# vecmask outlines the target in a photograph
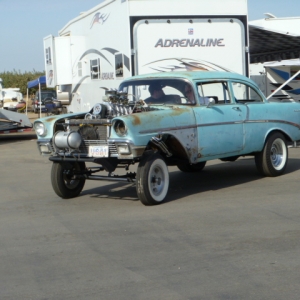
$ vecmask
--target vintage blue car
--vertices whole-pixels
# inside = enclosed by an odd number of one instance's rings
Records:
[[[150,74],[132,77],[122,82],[117,90],[106,90],[107,99],[102,103],[96,104],[91,111],[84,113],[59,115],[35,120],[34,127],[38,138],[37,143],[41,154],[48,155],[53,163],[51,176],[52,186],[57,195],[63,198],[77,197],[82,192],[86,179],[135,182],[138,197],[144,205],[155,205],[163,202],[168,195],[169,181],[168,166],[177,166],[182,172],[201,172],[208,160],[219,159],[232,162],[241,156],[253,156],[258,170],[263,176],[278,176],[284,172],[288,159],[288,151],[287,144],[300,140],[300,103],[292,102],[268,102],[254,82],[243,76],[228,72],[202,71],[204,72],[175,72]],[[124,168],[124,175],[117,175],[113,173],[117,167]],[[130,165],[138,164],[137,172],[128,172]],[[86,168],[86,162],[95,162],[95,167]],[[95,175],[99,172],[106,173],[102,175]]]

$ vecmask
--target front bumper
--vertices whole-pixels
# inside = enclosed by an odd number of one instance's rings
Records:
[[[53,140],[49,139],[40,139],[36,141],[38,142],[37,143],[38,149],[41,155],[50,155],[55,153],[55,151],[53,147],[51,141]]]
[[[65,160],[79,160],[90,161],[92,162],[98,159],[98,157],[91,157],[88,155],[89,151],[88,150],[90,146],[103,146],[107,145],[109,149],[109,158],[116,158],[122,160],[130,160],[141,157],[145,150],[146,146],[137,146],[133,144],[130,140],[121,140],[116,139],[107,141],[101,140],[84,140],[78,149],[56,149],[53,143],[52,139],[38,139],[37,144],[40,154],[46,156],[54,156],[58,158],[62,158]],[[125,144],[128,149],[128,151],[123,152]]]

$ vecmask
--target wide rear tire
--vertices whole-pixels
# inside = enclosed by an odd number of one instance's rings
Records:
[[[282,134],[277,132],[270,135],[266,141],[265,145],[262,151],[255,156],[255,162],[258,170],[262,175],[272,177],[278,176],[284,173],[288,160],[288,151],[286,143],[285,138]]]
[[[156,205],[162,203],[165,199],[168,192],[169,184],[169,174],[167,166],[165,162],[160,154],[152,154],[145,157],[139,164],[137,171],[137,175],[136,188],[138,197],[143,204],[147,206]]]
[[[85,179],[74,179],[74,175],[75,173],[79,174],[81,171],[85,170],[85,162],[54,162],[52,166],[51,175],[51,181],[53,189],[58,196],[64,199],[73,198],[78,196],[81,192],[85,184]]]

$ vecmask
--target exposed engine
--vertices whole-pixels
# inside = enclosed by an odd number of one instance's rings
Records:
[[[85,115],[83,119],[68,119],[64,125],[65,130],[56,132],[53,139],[53,147],[57,153],[62,153],[80,152],[84,154],[88,152],[88,147],[92,145],[107,145],[107,140],[110,135],[111,126],[111,122],[114,117],[158,109],[150,107],[142,100],[134,102],[129,102],[126,93],[122,93],[112,90],[107,90],[106,92],[107,100],[103,103],[98,103],[92,108],[90,112]],[[115,149],[110,149],[110,153],[114,153]]]

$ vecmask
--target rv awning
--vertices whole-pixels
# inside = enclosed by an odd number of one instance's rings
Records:
[[[282,60],[289,59],[299,58],[300,48],[300,35],[293,34],[280,32],[264,28],[259,26],[253,25],[249,25],[250,63],[263,63],[269,61],[278,61]]]
[[[42,76],[34,80],[28,82],[27,84],[27,88],[30,88],[39,87],[39,85],[43,85],[42,86],[46,84],[46,76]]]
[[[286,60],[270,62],[266,62],[263,64],[265,68],[266,67],[270,67],[287,66],[296,67],[300,67],[300,60],[298,59],[294,59],[292,60]]]

